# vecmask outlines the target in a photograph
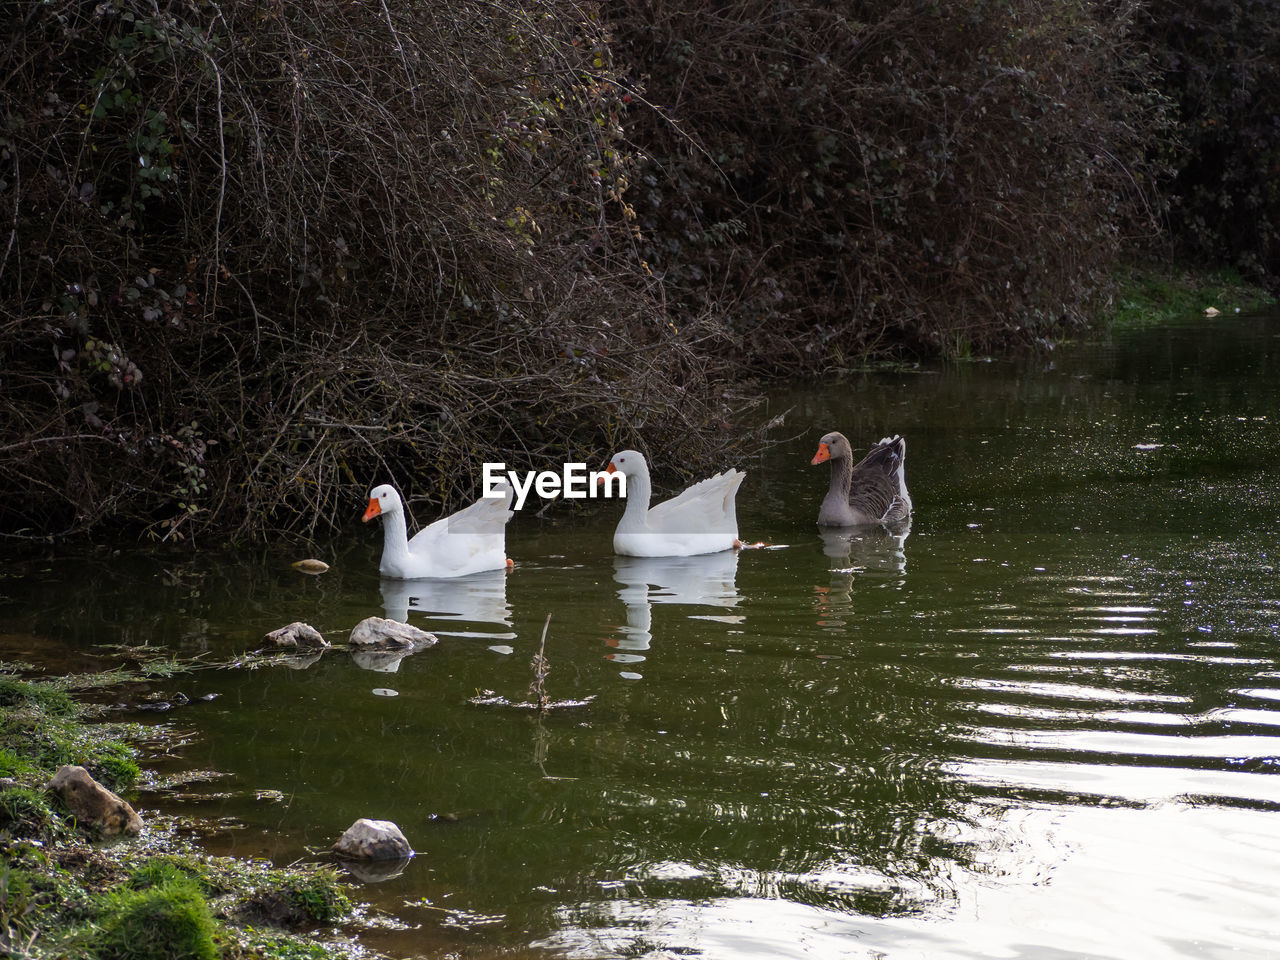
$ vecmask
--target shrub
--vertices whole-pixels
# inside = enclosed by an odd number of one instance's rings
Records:
[[[682,333],[658,319],[660,292],[653,281],[623,260],[634,239],[622,199],[631,171],[616,118],[620,97],[603,31],[591,4],[468,0],[389,5],[290,0],[279,4],[52,0],[0,7],[11,80],[0,92],[7,125],[0,135],[0,190],[15,219],[0,271],[0,525],[32,535],[81,533],[107,524],[145,526],[157,537],[183,538],[205,529],[252,534],[344,525],[371,484],[395,478],[413,495],[446,502],[477,493],[481,461],[592,460],[625,445],[682,452],[691,470],[728,447],[739,404],[700,332]]]

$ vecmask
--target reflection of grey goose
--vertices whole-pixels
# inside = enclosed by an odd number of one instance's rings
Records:
[[[884,438],[855,466],[849,441],[840,432],[832,432],[821,438],[817,452],[811,461],[813,465],[829,460],[831,465],[830,486],[819,511],[818,524],[826,526],[855,526],[893,522],[908,517],[912,511],[912,502],[907,489],[904,470],[906,448],[905,439],[899,436]]]
[[[615,552],[622,555],[646,557],[690,556],[718,552],[739,546],[735,499],[737,490],[745,476],[743,472],[732,469],[695,484],[671,499],[650,507],[651,485],[648,465],[642,454],[633,450],[624,450],[614,455],[607,468],[608,473],[621,472],[627,479],[627,504],[614,536]]]

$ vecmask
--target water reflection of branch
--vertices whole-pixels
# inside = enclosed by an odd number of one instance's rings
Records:
[[[539,768],[543,779],[553,781],[565,781],[579,779],[576,777],[560,776],[549,774],[544,767],[549,755],[550,734],[545,725],[545,714],[539,714],[536,720],[534,738],[534,752],[533,761]]]
[[[554,776],[547,773],[545,766],[549,751],[550,737],[544,722],[550,705],[550,701],[545,689],[544,681],[551,668],[545,654],[546,639],[552,614],[548,613],[543,628],[538,651],[530,662],[534,673],[534,679],[530,687],[530,693],[537,701],[538,715],[536,723],[534,739],[534,762],[539,768],[544,779],[554,780],[577,779]]]
[[[545,769],[545,765],[549,752],[549,735],[545,727],[544,717],[541,713],[536,722],[534,738],[534,762],[539,768],[544,779],[557,779],[550,776]]]

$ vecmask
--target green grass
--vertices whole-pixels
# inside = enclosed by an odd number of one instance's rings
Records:
[[[101,960],[218,960],[220,952],[214,938],[216,928],[208,902],[196,884],[188,877],[175,877],[162,884],[139,890],[126,888],[113,891],[104,896],[102,915],[94,926],[91,946],[85,945]]]
[[[334,954],[331,946],[306,941],[248,927],[244,932],[246,953],[262,960],[333,960]]]
[[[64,825],[50,804],[48,796],[43,790],[19,787],[0,792],[0,830],[12,836],[26,837],[43,841],[51,839],[61,833],[67,832]]]
[[[210,882],[209,873],[197,862],[178,856],[161,855],[149,858],[130,870],[129,881],[135,888],[144,889],[178,883],[194,884],[206,895],[216,891],[216,885]]]
[[[51,717],[72,717],[78,715],[78,708],[75,702],[67,693],[50,685],[19,680],[8,676],[0,676],[0,708],[18,709],[25,708],[34,709]]]
[[[57,768],[65,764],[83,765],[94,778],[113,791],[127,789],[135,783],[140,772],[134,757],[136,751],[117,736],[126,728],[117,725],[84,723],[82,709],[66,691],[53,684],[20,680],[0,675],[0,775],[14,778],[24,786],[42,786]]]
[[[277,888],[313,923],[332,923],[351,911],[352,905],[334,871],[327,869],[320,869],[303,874],[296,873],[279,876]]]

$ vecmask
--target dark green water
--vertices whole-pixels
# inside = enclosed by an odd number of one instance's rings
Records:
[[[400,956],[1046,958],[1269,957],[1280,927],[1280,333],[1280,318],[1232,318],[1135,333],[1030,359],[863,377],[777,396],[794,437],[751,464],[738,502],[743,537],[780,547],[671,562],[614,559],[609,542],[618,507],[597,501],[511,522],[512,573],[418,589],[410,622],[441,633],[441,643],[384,673],[363,669],[338,651],[303,669],[207,671],[153,688],[194,698],[168,714],[127,713],[192,732],[184,748],[148,762],[163,777],[204,768],[226,776],[139,795],[137,805],[153,824],[198,816],[208,849],[287,862],[321,852],[358,816],[396,820],[419,853],[401,874],[360,890],[389,919],[367,942]],[[265,631],[301,618],[339,641],[360,618],[405,606],[375,573],[381,535],[356,523],[365,491],[352,489],[349,538],[313,549],[334,568],[319,578],[289,569],[299,551],[140,555],[133,548],[6,564],[0,585],[2,655],[83,670],[103,644],[141,644],[218,660],[253,647]],[[909,535],[823,539],[814,524],[827,470],[807,465],[818,437],[833,428],[863,447],[889,432],[909,438],[907,472],[917,511]],[[548,692],[591,705],[546,716],[468,701],[482,691],[524,700],[539,635],[550,613]]]

